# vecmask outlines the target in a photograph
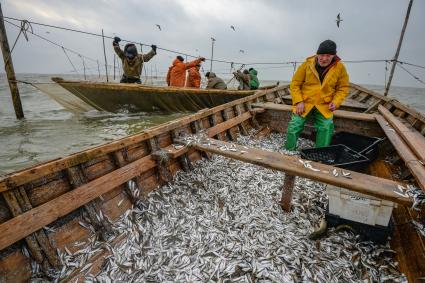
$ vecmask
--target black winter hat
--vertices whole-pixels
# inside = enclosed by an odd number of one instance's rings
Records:
[[[321,43],[320,43],[319,47],[317,51],[317,54],[329,54],[334,55],[337,53],[336,49],[337,47],[335,42],[331,40],[326,40]]]
[[[184,60],[184,58],[183,57],[179,55],[180,56],[175,57],[180,61],[183,62]]]

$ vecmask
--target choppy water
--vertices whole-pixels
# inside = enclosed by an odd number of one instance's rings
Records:
[[[116,114],[94,111],[81,114],[71,113],[47,96],[30,85],[19,84],[21,98],[26,119],[21,121],[17,120],[14,114],[8,86],[4,75],[0,75],[0,175],[24,168],[39,162],[63,156],[100,144],[135,133],[149,127],[190,114],[186,113],[165,114],[161,113],[144,113],[132,114],[122,113]],[[404,102],[411,105],[425,114],[425,89],[393,87],[392,95]],[[19,80],[34,82],[49,82],[52,75],[18,75]],[[384,87],[376,86],[368,87],[380,92]],[[69,79],[78,79],[77,77],[63,76]],[[276,82],[263,82],[263,84],[271,84]],[[152,83],[159,84],[163,83],[158,81]]]

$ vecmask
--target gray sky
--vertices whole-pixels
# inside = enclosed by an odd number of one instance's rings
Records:
[[[172,0],[168,1],[154,0],[124,0],[118,1],[93,0],[2,0],[3,15],[98,33],[104,28],[105,35],[114,36],[149,44],[154,43],[161,47],[196,55],[211,57],[211,37],[216,38],[214,58],[238,62],[271,62],[300,61],[315,53],[320,42],[326,39],[332,39],[337,43],[339,56],[344,60],[391,59],[394,55],[409,0],[320,0],[277,1]],[[61,49],[30,35],[28,43],[21,37],[13,53],[13,59],[16,73],[70,73],[73,69]],[[425,38],[424,34],[425,20],[425,0],[415,0],[410,17],[399,60],[425,66]],[[99,61],[103,64],[103,52],[101,38],[33,25],[34,32]],[[358,83],[383,84],[385,77],[385,63],[347,64],[351,82]],[[290,80],[293,70],[292,66],[281,68],[270,66],[258,66],[259,79]],[[161,72],[165,72],[176,54],[159,50],[158,54],[148,65]],[[395,74],[394,85],[424,87],[398,67]],[[230,64],[213,63],[213,70],[219,73],[229,73]],[[19,30],[6,23],[10,46],[14,41]],[[425,81],[425,70],[406,66],[412,72]],[[111,65],[113,56],[111,40],[106,40],[107,56]],[[76,55],[68,54],[78,70],[82,68],[82,60]],[[87,65],[94,69],[88,72],[97,73],[97,64],[86,60]],[[339,12],[343,20],[339,29],[334,20]],[[208,71],[210,62],[206,62],[204,69]],[[154,25],[161,24],[162,32]],[[230,25],[235,26],[236,31],[231,30]],[[244,55],[239,49],[245,50]]]

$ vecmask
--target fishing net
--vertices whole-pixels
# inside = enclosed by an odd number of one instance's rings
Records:
[[[32,83],[32,85],[42,92],[46,94],[51,98],[57,102],[66,109],[75,112],[84,112],[94,110],[94,108],[59,85],[55,83]]]

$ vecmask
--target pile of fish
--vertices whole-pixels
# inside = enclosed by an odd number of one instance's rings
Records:
[[[324,184],[297,177],[291,213],[284,213],[279,205],[284,173],[218,156],[213,156],[210,161],[202,160],[195,163],[192,172],[177,172],[172,182],[151,193],[147,199],[140,202],[113,225],[116,235],[125,235],[125,239],[116,245],[99,241],[92,237],[90,245],[75,253],[67,252],[60,256],[66,265],[57,278],[62,278],[74,270],[76,266],[82,267],[79,273],[85,275],[86,282],[373,282],[406,282],[405,276],[398,271],[393,252],[388,246],[379,246],[369,242],[360,242],[357,236],[348,231],[339,232],[329,229],[327,237],[313,241],[308,238],[323,217],[327,200]],[[284,140],[284,135],[274,133],[264,139],[258,140],[247,137],[239,137],[238,144],[286,153],[281,147]],[[110,254],[102,265],[100,273],[92,274],[92,266],[86,263],[87,255],[100,248],[109,250]],[[310,141],[301,139],[301,148],[311,145]]]

